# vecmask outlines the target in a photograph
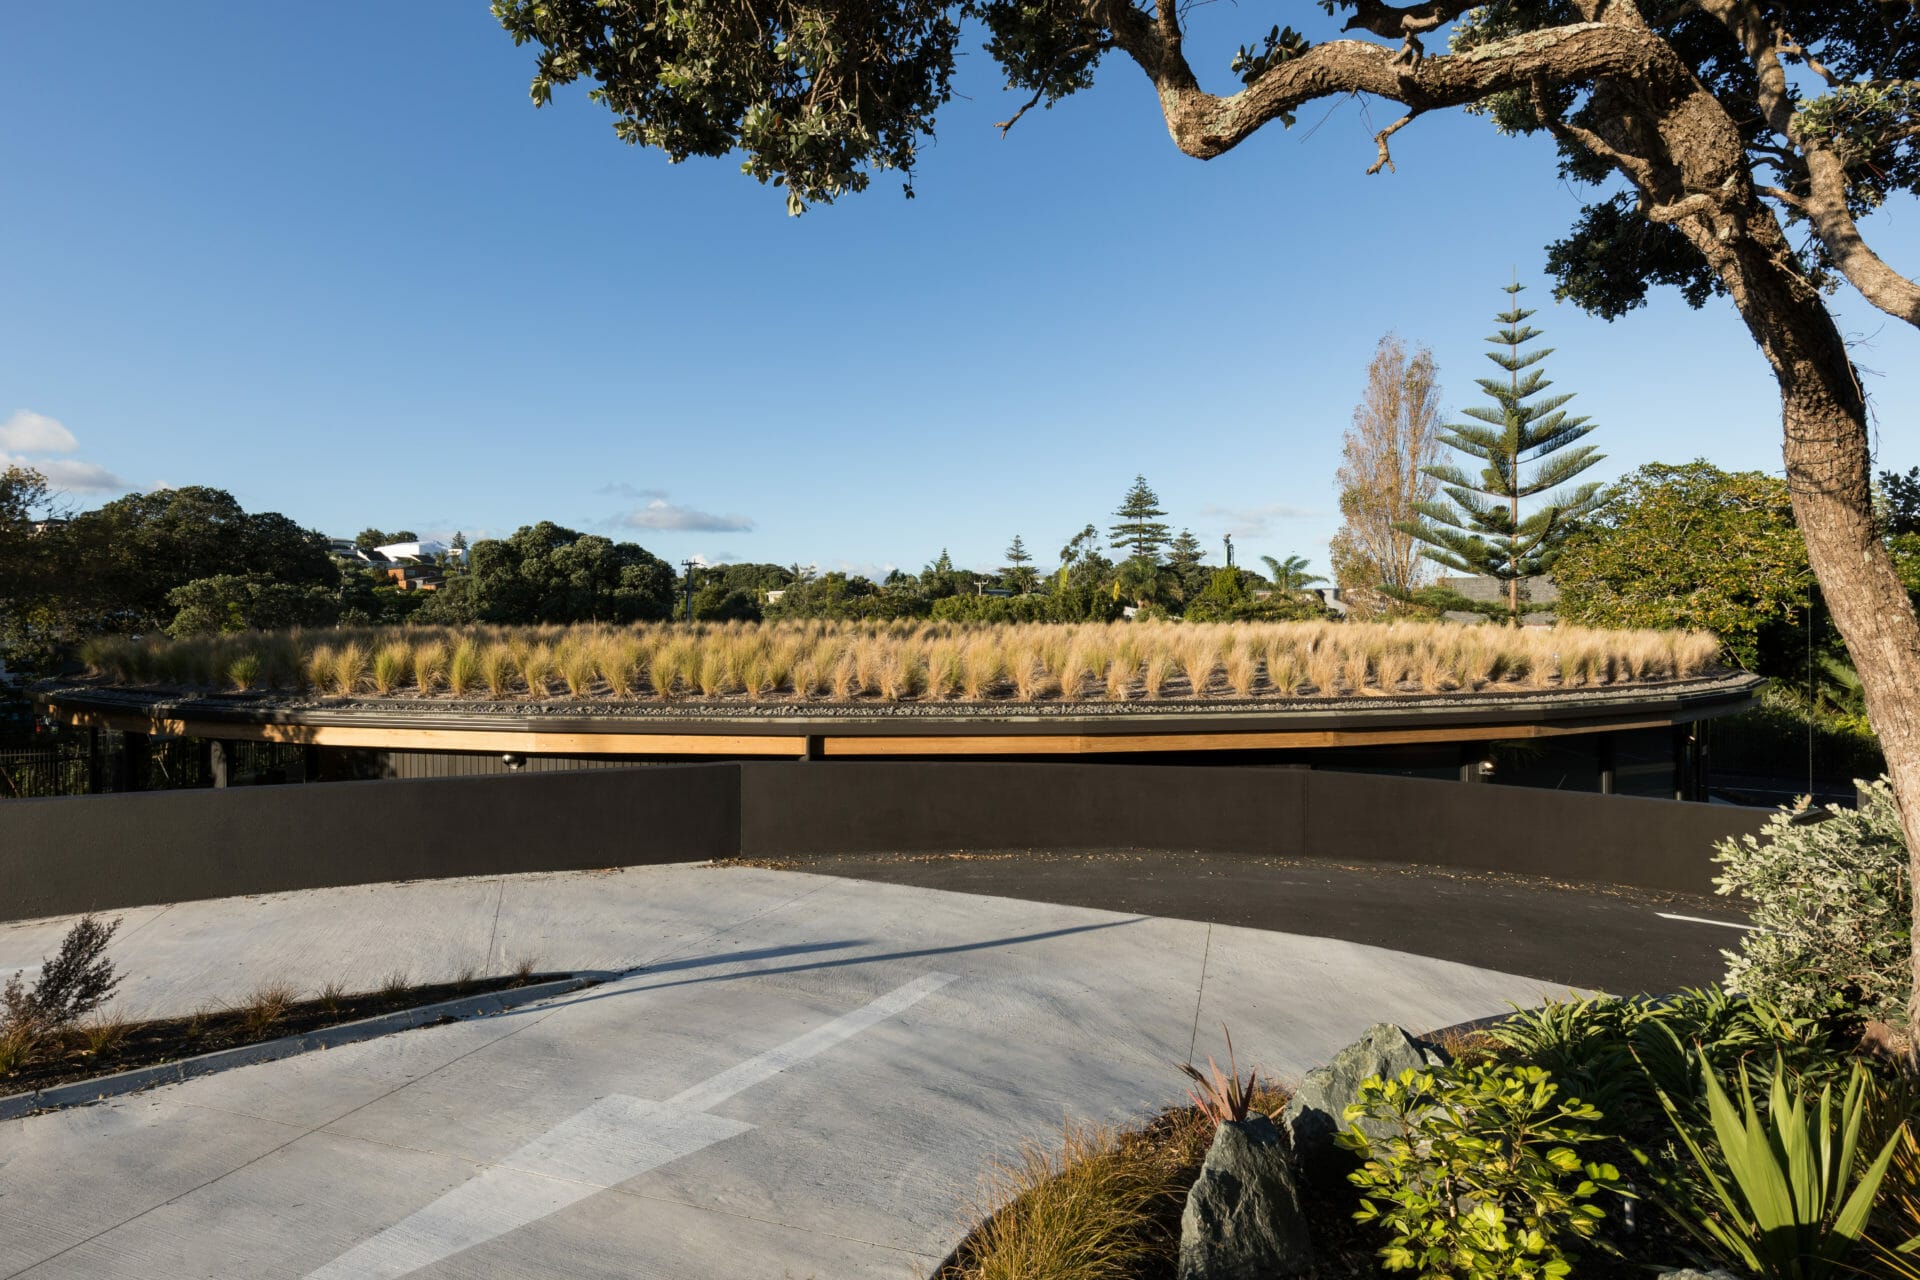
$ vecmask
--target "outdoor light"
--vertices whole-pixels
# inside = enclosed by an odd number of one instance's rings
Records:
[[[524,766],[525,758],[517,753],[503,753],[502,759],[508,771],[518,771]]]

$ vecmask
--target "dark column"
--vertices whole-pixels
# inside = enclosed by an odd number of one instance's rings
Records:
[[[87,761],[88,773],[87,790],[89,794],[100,794],[105,788],[102,730],[96,725],[87,728]]]
[[[1484,744],[1469,743],[1461,746],[1460,753],[1459,778],[1460,782],[1477,783],[1484,781],[1481,765],[1485,752]]]
[[[129,731],[122,734],[122,751],[119,757],[115,789],[124,793],[139,790],[149,760],[151,747],[149,734]]]
[[[302,745],[302,782],[314,782],[320,777],[321,761],[320,748],[316,744],[308,743]]]
[[[1615,793],[1615,745],[1611,733],[1602,733],[1596,736],[1597,761],[1599,770],[1599,786],[1601,794],[1610,795]]]
[[[822,735],[810,734],[804,736],[801,760],[812,761],[821,759],[823,755],[822,745],[823,741]]]
[[[208,739],[205,743],[207,753],[208,773],[213,787],[221,789],[228,787],[232,762],[233,745],[224,740]]]

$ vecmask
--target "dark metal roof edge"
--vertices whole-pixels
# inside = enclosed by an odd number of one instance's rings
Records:
[[[588,716],[510,714],[492,711],[457,711],[424,704],[420,707],[250,707],[242,697],[172,697],[88,686],[42,689],[34,696],[45,704],[221,723],[508,732],[792,736],[1032,736],[1388,730],[1415,726],[1499,728],[1531,723],[1591,722],[1597,731],[1612,722],[1656,716],[1681,723],[1737,712],[1754,703],[1763,678],[1742,674],[1649,686],[1634,695],[1619,690],[1472,695],[1472,706],[1445,706],[1459,694],[1365,699],[1365,706],[1342,706],[1253,707],[1225,704],[1212,711],[1116,712],[1082,715],[1059,711],[1039,714],[955,707],[945,713],[802,715],[759,715],[724,709],[700,715]]]

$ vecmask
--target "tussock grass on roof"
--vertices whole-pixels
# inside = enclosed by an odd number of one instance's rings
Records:
[[[148,640],[98,639],[82,651],[94,674],[119,685],[236,692],[271,691],[325,698],[362,697],[778,702],[1127,701],[1329,698],[1590,688],[1693,677],[1714,666],[1720,644],[1707,632],[1598,630],[1565,626],[1524,630],[1439,623],[1126,623],[977,625],[903,621],[891,623],[798,622],[576,627],[351,629]]]

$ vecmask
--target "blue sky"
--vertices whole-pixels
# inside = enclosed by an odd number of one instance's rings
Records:
[[[947,546],[961,564],[992,566],[1016,531],[1045,563],[1075,529],[1106,518],[1137,471],[1210,547],[1231,530],[1243,556],[1306,554],[1324,571],[1339,449],[1375,341],[1389,329],[1435,349],[1450,411],[1473,401],[1500,288],[1517,267],[1551,346],[1550,374],[1598,424],[1604,474],[1703,455],[1726,467],[1779,468],[1778,406],[1762,359],[1723,300],[1695,313],[1670,294],[1611,326],[1551,301],[1541,246],[1563,234],[1582,197],[1555,179],[1549,148],[1458,114],[1423,118],[1396,136],[1397,174],[1364,175],[1391,107],[1344,100],[1204,165],[1173,150],[1141,75],[1116,59],[1095,89],[1000,136],[991,125],[1013,109],[976,40],[909,202],[884,174],[868,193],[796,219],[728,160],[673,165],[623,144],[577,88],[536,112],[525,94],[533,55],[513,47],[478,0],[352,0],[302,7],[232,3],[33,5],[11,13],[0,62],[10,104],[0,143],[0,454],[38,460],[84,504],[152,484],[208,484],[336,534],[378,527],[496,535],[540,518],[636,540],[662,555],[916,569]],[[1872,383],[1885,465],[1920,464],[1920,337],[1843,292],[1836,303]],[[1230,49],[1278,15],[1213,6],[1189,48],[1223,92]],[[1904,203],[1868,224],[1895,265],[1920,268],[1920,210]]]

